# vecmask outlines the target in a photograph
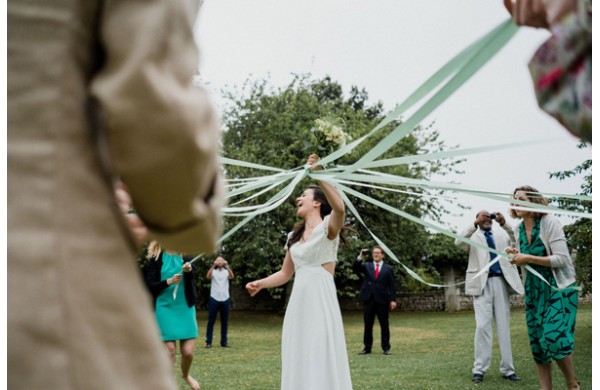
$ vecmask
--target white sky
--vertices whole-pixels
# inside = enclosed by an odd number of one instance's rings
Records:
[[[311,73],[315,79],[329,75],[343,86],[346,94],[352,85],[367,89],[371,104],[381,100],[388,111],[392,109],[456,54],[508,17],[501,0],[374,0],[370,1],[340,0],[280,1],[270,0],[205,0],[195,31],[201,51],[200,75],[219,103],[219,90],[225,86],[242,85],[248,78],[255,80],[269,78],[275,87],[288,85],[294,74]],[[538,109],[526,64],[534,51],[549,35],[547,31],[522,28],[508,45],[457,92],[422,123],[429,124],[434,120],[443,140],[449,145],[459,145],[464,148],[522,141],[555,139],[550,143],[472,156],[462,165],[463,175],[438,180],[456,180],[466,187],[510,193],[517,185],[529,184],[543,192],[562,193],[578,193],[581,180],[560,181],[548,178],[548,172],[571,169],[591,156],[591,148],[581,151],[576,148],[578,141],[552,119]],[[459,202],[473,208],[462,216],[445,216],[444,223],[461,229],[474,220],[475,213],[481,209],[506,213],[507,203],[461,196]],[[569,223],[570,219],[562,217],[563,223]]]

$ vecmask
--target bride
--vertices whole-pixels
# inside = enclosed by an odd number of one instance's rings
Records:
[[[333,277],[341,231],[344,225],[345,209],[342,198],[334,187],[324,182],[319,182],[320,186],[309,186],[297,200],[297,215],[303,219],[288,235],[285,258],[281,270],[263,279],[247,283],[246,288],[252,297],[262,289],[281,286],[289,281],[295,272],[295,280],[283,323],[282,340],[282,367],[281,390],[341,390],[352,389],[343,325]],[[314,164],[318,161],[318,156],[313,154],[308,159],[308,165],[311,170],[318,170],[323,168]]]

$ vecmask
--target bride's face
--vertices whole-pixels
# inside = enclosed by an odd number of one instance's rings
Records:
[[[314,199],[314,191],[311,189],[307,189],[296,199],[297,209],[297,215],[304,218],[312,211],[319,207],[320,203]]]

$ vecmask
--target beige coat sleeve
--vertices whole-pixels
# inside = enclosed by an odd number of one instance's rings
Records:
[[[192,35],[191,20],[182,1],[164,0],[141,0],[137,1],[106,1],[100,29],[100,37],[105,56],[105,64],[91,80],[91,93],[102,104],[109,149],[113,166],[117,174],[129,188],[136,210],[150,230],[150,234],[166,248],[189,254],[213,251],[221,230],[220,209],[223,203],[224,191],[217,156],[219,140],[219,124],[206,93],[191,83],[200,58]]]

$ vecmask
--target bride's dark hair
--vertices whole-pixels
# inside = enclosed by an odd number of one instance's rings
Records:
[[[311,185],[307,188],[313,190],[313,199],[321,203],[320,211],[320,215],[322,219],[323,219],[332,212],[332,208],[328,201],[326,196],[324,192],[320,186],[315,185]],[[287,247],[290,247],[301,239],[305,230],[305,220],[302,220],[293,227],[291,235],[287,243]],[[343,226],[339,234],[341,243],[347,246],[347,238],[345,234],[345,230],[352,230],[346,226]]]

